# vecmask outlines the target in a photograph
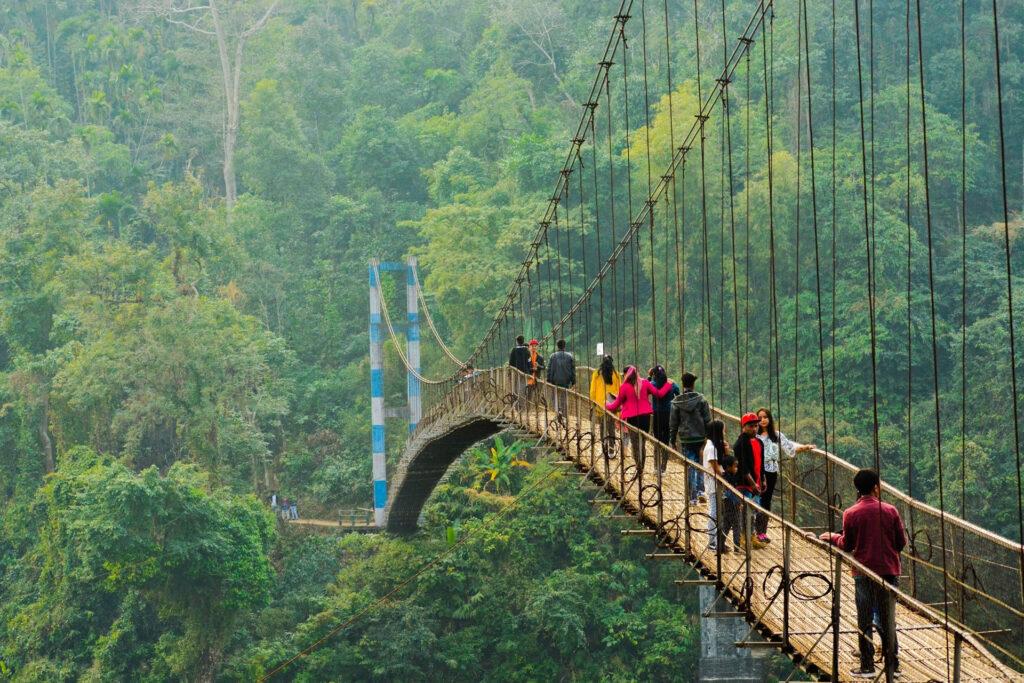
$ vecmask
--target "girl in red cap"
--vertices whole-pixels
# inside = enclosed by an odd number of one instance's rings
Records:
[[[611,403],[606,404],[606,409],[610,412],[620,411],[620,417],[637,430],[631,433],[634,458],[639,470],[643,470],[645,459],[644,449],[640,449],[640,439],[638,431],[649,432],[651,415],[653,411],[650,401],[650,397],[664,398],[671,390],[674,385],[671,381],[667,382],[659,389],[646,379],[638,379],[636,368],[630,364],[626,369],[619,393]]]

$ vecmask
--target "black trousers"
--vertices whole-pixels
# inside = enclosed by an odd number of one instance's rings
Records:
[[[774,492],[777,482],[779,476],[777,472],[764,472],[766,490],[760,495],[760,505],[765,509],[770,511]],[[758,513],[755,525],[756,533],[763,534],[767,532],[768,522],[768,516],[763,513]]]
[[[642,472],[645,464],[645,449],[639,434],[631,430],[630,434],[633,456],[639,472]],[[627,418],[626,422],[637,430],[647,433],[650,431],[650,414]]]
[[[653,424],[652,433],[655,438],[668,446],[670,411],[655,411],[652,416],[653,418]]]

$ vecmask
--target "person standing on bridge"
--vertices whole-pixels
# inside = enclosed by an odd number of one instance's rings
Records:
[[[671,385],[669,392],[662,398],[653,398],[652,432],[655,438],[669,446],[669,430],[671,407],[672,401],[681,393],[678,385],[670,381],[663,366],[657,365],[649,371],[648,378],[656,389],[660,389],[667,384]],[[663,458],[661,465],[662,473],[664,471],[667,458]]]
[[[685,372],[682,377],[683,390],[671,403],[668,440],[675,447],[677,436],[682,453],[695,464],[700,462],[701,452],[706,440],[708,426],[712,418],[709,404],[703,395],[695,391],[696,376],[690,372]],[[690,504],[695,504],[703,493],[703,477],[700,470],[690,467],[688,480]]]
[[[854,477],[854,485],[858,493],[858,500],[843,513],[842,534],[825,532],[818,538],[851,553],[858,562],[882,578],[884,582],[895,588],[902,571],[900,553],[907,544],[906,532],[898,510],[892,505],[881,501],[880,477],[874,469],[860,469]],[[895,600],[892,592],[868,576],[860,575],[854,568],[855,598],[857,616],[860,665],[850,672],[856,678],[875,678],[873,633],[874,618],[877,611],[886,669],[895,675],[899,673],[898,648],[895,618]]]
[[[643,471],[645,460],[645,450],[641,445],[642,441],[639,432],[649,432],[652,410],[650,397],[663,398],[671,390],[672,384],[667,383],[659,389],[646,379],[638,380],[636,368],[631,365],[626,368],[618,396],[610,403],[606,404],[606,409],[611,412],[621,411],[621,418],[634,428],[630,434],[634,457],[639,472]]]
[[[763,445],[756,435],[759,419],[755,413],[746,413],[741,419],[741,432],[732,448],[739,464],[740,484],[736,487],[749,499],[758,498],[764,490],[763,475]],[[766,547],[764,543],[755,535],[750,533],[750,546],[755,549]]]
[[[768,408],[758,408],[757,413],[759,420],[757,437],[761,442],[763,449],[764,490],[760,499],[760,504],[767,512],[771,510],[773,494],[777,483],[780,467],[780,453],[787,458],[794,458],[797,453],[808,451],[816,447],[814,444],[796,444],[775,428],[773,415]],[[765,544],[771,542],[767,535],[768,517],[766,513],[758,513],[755,525],[758,539]]]
[[[599,406],[600,416],[600,431],[602,442],[602,447],[606,448],[608,436],[614,431],[612,423],[605,411],[605,406],[609,400],[614,400],[619,392],[621,384],[621,377],[615,368],[612,356],[604,354],[600,366],[591,374],[589,393],[590,399]]]
[[[559,339],[556,343],[557,351],[548,358],[547,382],[554,387],[553,392],[556,411],[562,416],[565,412],[565,403],[567,399],[563,390],[573,387],[576,382],[576,373],[575,360],[572,354],[566,351],[566,343],[564,339]]]
[[[703,450],[703,463],[708,472],[704,474],[704,490],[708,499],[708,517],[709,551],[716,552],[720,542],[723,552],[725,552],[725,532],[720,529],[720,523],[716,492],[716,480],[715,475],[724,476],[725,471],[723,463],[730,454],[730,450],[726,442],[724,421],[716,419],[709,422],[707,440]],[[735,458],[730,458],[731,462],[735,465]],[[738,526],[735,533],[738,538]]]
[[[530,375],[530,352],[526,345],[524,336],[520,335],[516,337],[516,346],[510,351],[509,360],[509,366],[526,375]],[[525,395],[526,389],[526,378],[516,374],[515,379],[515,391],[517,398]]]
[[[528,392],[532,394],[536,392],[537,382],[541,372],[545,368],[544,359],[539,353],[539,342],[535,339],[531,339],[529,347],[529,377],[527,380],[527,386]]]

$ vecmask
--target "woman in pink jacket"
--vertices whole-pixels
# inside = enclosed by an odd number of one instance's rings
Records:
[[[668,394],[672,387],[672,381],[667,382],[659,389],[646,379],[639,379],[635,367],[631,365],[626,367],[619,393],[612,402],[606,404],[606,409],[610,412],[619,412],[622,419],[635,428],[631,435],[634,457],[640,471],[644,468],[645,452],[640,447],[639,431],[649,432],[651,416],[653,412],[650,400],[651,395],[661,399]]]

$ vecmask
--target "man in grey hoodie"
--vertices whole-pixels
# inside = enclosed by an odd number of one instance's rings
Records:
[[[669,428],[669,441],[674,447],[678,443],[684,455],[693,462],[700,463],[701,450],[706,440],[707,428],[712,418],[709,404],[703,395],[695,391],[696,376],[688,371],[682,375],[683,392],[672,401]],[[696,503],[698,496],[703,496],[703,473],[696,468],[690,468],[689,485],[690,503]]]

